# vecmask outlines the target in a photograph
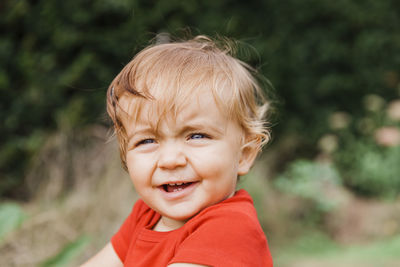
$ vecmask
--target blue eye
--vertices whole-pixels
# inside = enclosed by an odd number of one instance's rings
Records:
[[[208,137],[204,134],[199,133],[195,133],[195,134],[190,135],[190,139],[201,139],[206,138]]]
[[[155,140],[153,139],[146,139],[142,140],[135,145],[137,146],[142,145],[155,143]]]

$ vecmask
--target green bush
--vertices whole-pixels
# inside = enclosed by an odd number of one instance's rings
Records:
[[[337,163],[341,170],[345,183],[351,188],[361,194],[369,196],[381,196],[394,197],[400,193],[400,147],[381,148],[364,142],[358,142],[337,153]]]
[[[354,191],[361,195],[367,196],[384,197],[394,197],[400,193],[400,146],[392,147],[380,147],[368,140],[358,140],[337,152],[335,157],[337,165],[342,175],[345,184]]]
[[[326,164],[305,160],[297,160],[290,163],[285,171],[279,176],[278,176],[274,182],[275,186],[280,190],[284,192],[301,198],[310,201],[313,205],[315,209],[313,212],[322,213],[329,212],[338,204],[336,199],[327,197],[327,193],[341,184],[341,179],[336,169],[332,166]]]
[[[331,135],[336,136],[337,140],[336,148],[331,151],[333,160],[342,177],[344,184],[354,192],[360,195],[370,197],[396,197],[400,192],[400,99],[394,100],[388,103],[381,97],[377,95],[366,95],[363,100],[363,115],[358,118],[352,118],[349,114],[342,116],[342,120],[347,116],[348,123],[332,122]]]

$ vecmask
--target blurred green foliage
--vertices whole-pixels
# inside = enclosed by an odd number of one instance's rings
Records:
[[[327,191],[337,186],[341,183],[341,179],[336,169],[329,165],[306,160],[297,160],[290,163],[286,171],[279,176],[277,178],[274,183],[277,188],[285,192],[311,201],[315,210],[312,212],[322,213],[329,212],[338,204],[336,199],[327,197]]]
[[[330,131],[338,137],[338,148],[333,153],[334,163],[340,171],[343,181],[347,187],[360,194],[366,196],[394,198],[400,193],[400,99],[391,103],[391,105],[386,104],[383,99],[376,95],[368,95],[365,102],[368,102],[363,116],[357,120],[353,120],[348,126],[340,129]],[[397,111],[389,106],[396,107]]]
[[[104,112],[106,88],[125,63],[153,37],[160,32],[176,33],[184,27],[192,28],[194,34],[223,35],[244,41],[254,47],[258,54],[240,56],[255,66],[273,83],[282,101],[281,114],[278,126],[274,128],[276,136],[288,133],[296,133],[301,143],[300,156],[312,156],[317,153],[316,144],[320,136],[327,132],[329,127],[327,118],[333,111],[344,111],[352,115],[355,120],[363,116],[361,97],[375,92],[385,99],[394,99],[399,92],[400,38],[400,2],[393,0],[375,1],[325,0],[283,1],[273,0],[255,1],[213,0],[195,1],[161,0],[157,1],[129,0],[60,1],[56,0],[2,0],[0,9],[0,196],[21,197],[23,180],[31,159],[44,143],[48,131],[73,129],[91,123],[106,123]],[[353,129],[347,129],[355,137],[358,133]]]
[[[344,176],[343,177],[347,186],[363,195],[372,196],[380,196],[392,198],[396,196],[400,193],[400,167],[399,163],[400,155],[400,147],[381,148],[371,143],[360,141],[356,141],[343,150],[337,153],[337,161]]]
[[[9,202],[11,203],[6,203],[0,204],[0,243],[4,240],[5,236],[10,233],[14,230],[18,228],[26,218],[27,216],[23,210],[18,204]]]
[[[274,256],[274,264],[284,267],[289,266],[312,266],[397,266],[399,261],[400,237],[399,235],[373,242],[365,244],[339,245],[324,233],[315,231],[303,233],[303,236],[294,241],[290,245],[283,248],[276,248],[276,252]]]
[[[67,244],[63,247],[59,253],[43,262],[40,266],[43,267],[54,267],[71,266],[71,262],[81,253],[82,253],[87,246],[90,242],[90,238],[86,236],[82,236]]]

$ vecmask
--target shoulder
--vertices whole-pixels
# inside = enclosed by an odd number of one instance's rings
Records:
[[[198,214],[194,219],[202,222],[210,220],[222,221],[241,222],[241,224],[248,222],[252,225],[260,225],[257,217],[257,213],[254,206],[251,196],[243,189],[236,192],[234,196],[219,203],[207,208]]]
[[[132,209],[131,215],[132,214],[134,214],[140,217],[147,213],[151,211],[151,208],[145,204],[145,203],[142,199],[138,199],[135,203]]]
[[[138,199],[133,206],[133,207],[130,213],[125,220],[116,235],[120,234],[127,238],[132,235],[133,231],[139,227],[147,224],[151,221],[154,216],[154,211],[143,202],[143,200],[139,199]]]
[[[200,264],[209,264],[219,266],[240,266],[245,263],[252,263],[252,266],[271,266],[263,264],[269,261],[270,255],[266,238],[257,218],[253,203],[250,196],[247,192],[240,190],[234,196],[222,202],[205,209],[185,224],[187,236],[179,246],[176,260],[192,260],[188,262],[193,262]],[[221,265],[221,261],[227,264]],[[196,262],[192,259],[198,259]]]
[[[135,237],[140,229],[156,220],[155,212],[150,209],[143,201],[144,200],[139,199],[135,203],[130,213],[113,237],[111,238],[111,242],[113,246],[115,251],[123,263],[128,252],[129,246],[131,242]]]
[[[191,234],[190,238],[193,242],[205,244],[210,243],[215,243],[221,247],[225,246],[226,251],[232,250],[232,252],[239,248],[245,243],[250,247],[266,248],[267,243],[266,238],[257,217],[257,214],[250,196],[246,191],[240,190],[232,197],[222,202],[207,208],[193,218],[193,221],[189,221],[187,226],[190,230]]]
[[[153,223],[157,220],[158,220],[159,214],[158,214],[145,203],[142,199],[138,199],[135,203],[130,214],[127,219],[130,223],[131,227],[135,226],[148,226]]]

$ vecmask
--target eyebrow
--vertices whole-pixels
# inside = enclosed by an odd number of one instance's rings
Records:
[[[211,125],[207,123],[188,123],[187,125],[183,127],[180,131],[180,133],[193,131],[200,130],[204,130],[216,132],[218,134],[223,134],[224,132],[224,130],[223,129],[218,127],[214,127]]]
[[[131,141],[134,136],[137,135],[146,135],[155,134],[155,130],[154,132],[153,127],[146,127],[137,131],[135,131],[131,134],[127,136],[128,144],[129,147],[131,145]]]

